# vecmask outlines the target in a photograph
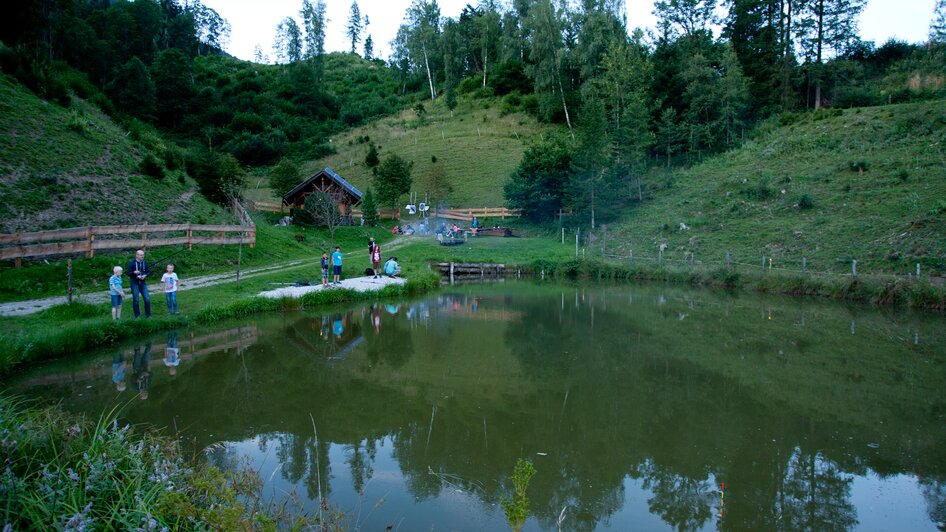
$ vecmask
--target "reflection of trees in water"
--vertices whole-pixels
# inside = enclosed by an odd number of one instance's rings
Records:
[[[946,530],[946,478],[938,478],[928,477],[920,479],[920,484],[921,490],[926,501],[928,514],[931,520],[935,522],[940,530]]]
[[[331,472],[328,450],[330,444],[320,439],[317,449],[314,436],[308,436],[286,433],[280,433],[274,437],[278,441],[277,456],[282,465],[282,477],[294,484],[302,481],[306,487],[308,499],[318,500],[320,481],[322,497],[328,498],[330,493],[328,480]]]
[[[853,477],[844,474],[834,462],[825,459],[818,453],[805,452],[798,447],[789,458],[786,474],[781,483],[775,504],[776,514],[782,527],[789,529],[828,530],[847,530],[857,525],[856,510],[849,500]]]
[[[377,441],[369,437],[368,439],[347,445],[345,451],[346,459],[350,472],[352,478],[353,488],[358,495],[364,495],[364,490],[366,483],[373,477],[373,464],[376,458],[377,448]]]
[[[637,466],[634,475],[643,478],[643,487],[650,490],[654,495],[647,501],[650,512],[661,517],[664,521],[677,530],[694,530],[702,527],[712,516],[712,507],[719,493],[706,477],[697,479],[678,474],[669,467],[658,464],[651,460],[647,460]]]

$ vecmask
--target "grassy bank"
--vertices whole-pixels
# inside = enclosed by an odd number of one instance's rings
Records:
[[[6,468],[0,476],[0,519],[8,528],[28,530],[39,526],[65,530],[108,529],[142,530],[179,529],[251,530],[320,525],[337,516],[327,512],[322,522],[297,510],[265,504],[261,496],[262,481],[255,470],[222,471],[197,458],[188,460],[176,440],[152,430],[118,425],[116,411],[105,413],[94,421],[66,413],[57,407],[43,407],[0,395],[0,431],[3,435],[0,453]]]
[[[946,290],[941,286],[935,286],[926,281],[914,282],[902,279],[879,280],[875,278],[825,277],[794,275],[737,272],[723,267],[710,271],[682,271],[641,264],[635,265],[622,265],[596,260],[572,260],[558,262],[548,261],[537,261],[529,265],[528,271],[534,274],[540,271],[553,278],[576,280],[634,281],[643,280],[756,291],[760,292],[796,296],[809,296],[868,303],[880,306],[907,306],[913,308],[942,311],[946,309]]]
[[[297,280],[315,279],[318,264],[308,269],[290,273],[276,273],[245,281],[238,285],[233,283],[185,292],[178,295],[184,314],[171,316],[165,314],[160,294],[153,296],[153,317],[149,319],[132,319],[130,305],[125,308],[125,318],[114,322],[108,315],[108,304],[93,305],[84,303],[56,306],[35,315],[0,320],[0,375],[8,373],[20,366],[28,363],[70,355],[95,347],[107,346],[129,338],[166,330],[248,316],[256,313],[289,310],[309,310],[331,304],[399,297],[416,294],[436,288],[439,284],[439,276],[425,270],[409,271],[410,279],[403,285],[391,285],[377,291],[362,292],[346,289],[313,292],[299,299],[269,299],[256,296],[258,292]]]

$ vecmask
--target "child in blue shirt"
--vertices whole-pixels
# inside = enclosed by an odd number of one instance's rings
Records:
[[[335,251],[332,255],[332,259],[334,268],[334,284],[340,284],[340,278],[342,270],[342,263],[343,255],[340,251],[340,247],[336,245]]]
[[[113,269],[113,276],[110,277],[109,282],[109,291],[111,300],[112,312],[112,316],[113,320],[119,320],[121,316],[121,307],[124,294],[122,286],[122,275],[123,269],[119,266],[115,266]]]

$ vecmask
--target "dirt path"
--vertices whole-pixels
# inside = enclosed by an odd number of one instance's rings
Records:
[[[0,303],[0,316],[23,316],[39,312],[53,306],[67,303],[67,299],[64,295],[48,298],[6,303]],[[241,274],[241,279],[247,279],[276,272],[289,271],[307,266],[317,265],[318,257],[311,259],[300,259],[244,270]],[[184,291],[198,288],[202,288],[236,281],[236,272],[231,272],[189,278],[182,280],[180,290]],[[89,293],[81,294],[73,299],[88,303],[95,304],[107,302],[109,297],[106,289]],[[394,251],[410,241],[403,237],[399,237],[386,244],[385,251]],[[154,301],[154,296],[162,294],[160,283],[149,283],[148,287]],[[345,253],[346,256],[354,258],[363,255],[367,262],[366,249]],[[130,290],[126,290],[127,298],[130,302]]]

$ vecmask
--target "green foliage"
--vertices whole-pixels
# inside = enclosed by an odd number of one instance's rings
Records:
[[[572,163],[572,155],[564,139],[556,136],[543,143],[534,145],[527,149],[520,164],[504,187],[504,195],[510,208],[522,209],[523,216],[536,222],[552,219],[562,207]]]
[[[56,524],[65,529],[79,530],[91,527],[110,529],[204,528],[213,529],[247,529],[279,520],[297,526],[304,526],[310,519],[285,513],[275,514],[264,508],[261,495],[262,480],[254,470],[238,469],[224,472],[203,462],[186,462],[178,443],[153,431],[118,423],[119,409],[104,413],[94,422],[65,413],[58,407],[43,407],[7,396],[0,396],[0,428],[6,443],[1,451],[6,470],[0,481],[0,518],[8,527],[28,529],[38,523]]]
[[[414,163],[406,160],[400,156],[392,153],[386,156],[378,167],[374,180],[374,187],[377,191],[379,200],[382,205],[388,205],[396,208],[400,197],[410,191],[412,181],[411,174]]]
[[[273,167],[270,173],[270,187],[276,197],[280,198],[302,182],[302,175],[300,167],[291,160],[283,157],[277,165]]]
[[[515,531],[520,531],[530,513],[529,502],[526,492],[533,476],[536,474],[536,470],[531,461],[520,458],[515,465],[511,479],[514,489],[514,493],[511,499],[502,498],[502,506],[508,522],[511,528]]]
[[[377,205],[374,198],[374,194],[370,186],[366,191],[362,199],[361,208],[364,224],[369,227],[376,227],[379,222],[379,217],[377,211]]]
[[[142,174],[146,175],[159,180],[165,178],[165,169],[154,155],[148,152],[142,159],[139,165],[139,169]]]
[[[222,154],[210,151],[202,151],[192,157],[189,166],[192,175],[198,183],[201,193],[209,199],[220,204],[227,205],[231,197],[237,197],[245,185],[244,178],[244,172],[235,158],[227,153]]]
[[[364,159],[365,165],[370,168],[374,168],[378,166],[380,162],[380,159],[377,148],[373,142],[369,142],[369,146]]]

